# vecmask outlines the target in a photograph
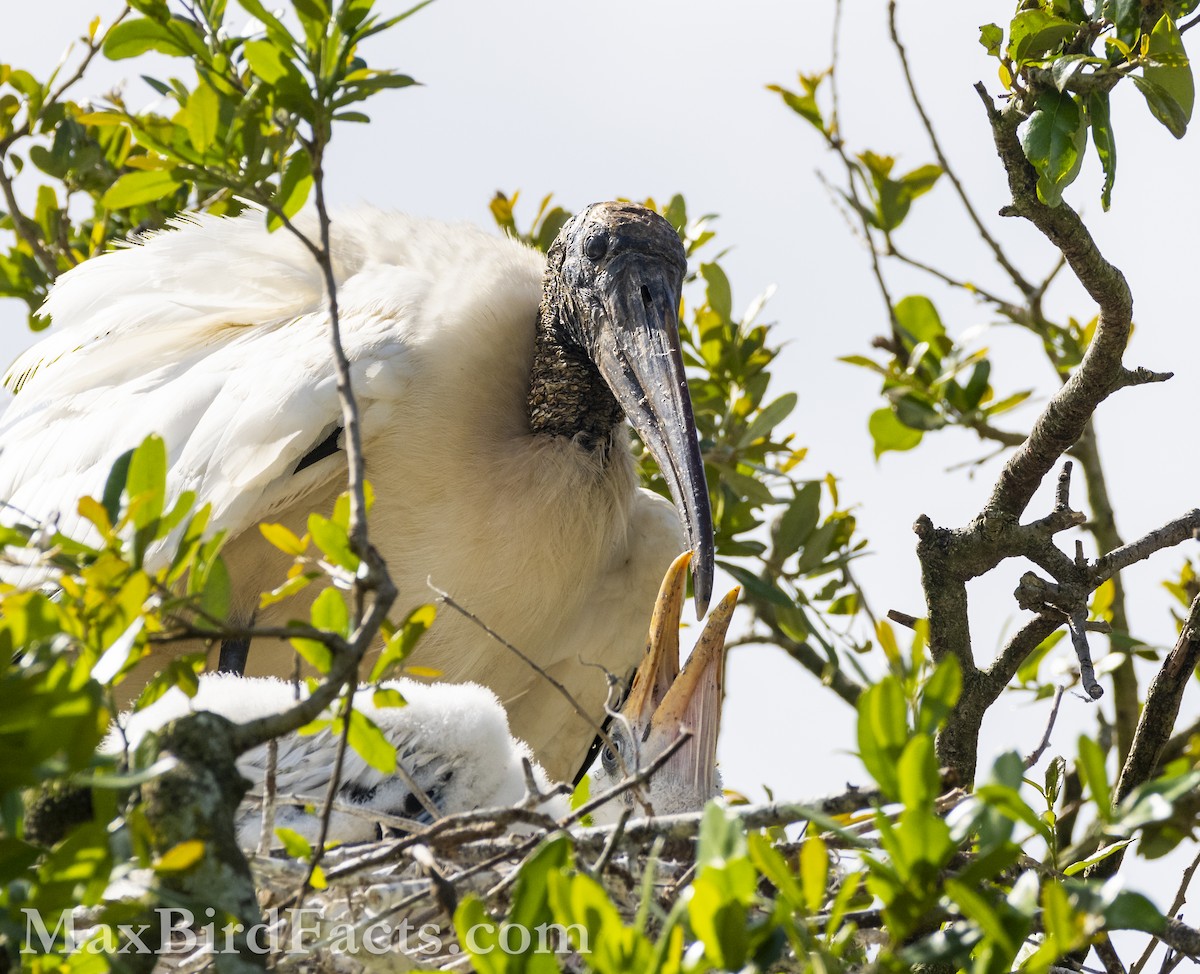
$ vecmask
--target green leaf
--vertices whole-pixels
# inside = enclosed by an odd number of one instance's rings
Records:
[[[889,407],[882,407],[871,414],[868,423],[868,430],[874,442],[874,454],[877,461],[885,452],[892,451],[900,452],[914,449],[921,441],[923,434],[922,430],[913,429],[900,422],[894,411]]]
[[[1078,769],[1083,782],[1089,789],[1097,808],[1097,813],[1103,821],[1108,821],[1112,818],[1111,797],[1111,789],[1108,779],[1104,752],[1098,743],[1086,736],[1080,736],[1078,743],[1079,752]]]
[[[1116,25],[1118,38],[1127,46],[1132,46],[1140,33],[1141,17],[1143,4],[1141,0],[1104,0],[1104,15]]]
[[[165,498],[167,467],[167,455],[165,443],[159,435],[151,434],[134,450],[129,464],[126,491],[131,503],[131,514],[134,525],[139,529],[148,527],[162,515]]]
[[[368,765],[384,774],[391,774],[395,772],[397,763],[396,749],[379,727],[365,715],[357,710],[351,710],[347,742]]]
[[[399,630],[386,639],[385,647],[372,668],[370,680],[376,682],[383,678],[391,668],[404,662],[412,652],[419,640],[432,624],[436,616],[436,605],[426,604],[414,608],[405,619]]]
[[[857,704],[858,716],[858,742],[860,757],[867,770],[885,792],[893,798],[898,798],[900,789],[897,773],[897,762],[910,736],[907,721],[907,707],[899,681],[895,677],[888,676],[862,693]]]
[[[1075,178],[1079,172],[1086,143],[1086,126],[1079,106],[1072,96],[1047,88],[1039,94],[1036,108],[1024,128],[1021,138],[1024,155],[1039,174],[1037,188],[1039,199],[1050,206],[1056,206],[1062,200],[1062,192]]]
[[[116,24],[109,32],[102,48],[106,58],[113,61],[139,56],[149,51],[154,51],[171,56],[186,56],[191,52],[165,24],[149,19],[137,19]]]
[[[1132,80],[1145,99],[1152,115],[1171,132],[1175,138],[1180,139],[1186,134],[1188,119],[1182,108],[1171,94],[1154,82],[1136,75],[1131,75]]]
[[[209,616],[223,621],[227,616],[230,604],[232,587],[229,574],[223,559],[217,556],[209,568],[200,600],[200,609]]]
[[[912,340],[914,344],[924,342],[934,345],[937,339],[947,334],[936,307],[930,299],[923,295],[910,295],[901,299],[894,307],[894,313],[898,325]]]
[[[776,555],[785,558],[796,552],[807,540],[818,523],[821,492],[820,482],[811,481],[804,484],[800,487],[777,523],[774,533],[774,546]]]
[[[298,213],[307,201],[313,186],[313,178],[311,170],[311,160],[307,152],[302,149],[292,154],[286,164],[274,202],[282,211],[284,216],[290,219]],[[268,217],[268,228],[273,231],[283,224],[283,220],[272,212]]]
[[[1143,69],[1143,79],[1160,89],[1175,102],[1181,111],[1185,129],[1191,117],[1194,105],[1195,93],[1194,82],[1190,66],[1180,33],[1170,17],[1164,13],[1151,32],[1147,57],[1152,62]]]
[[[252,72],[267,83],[273,85],[288,75],[294,68],[285,60],[285,56],[276,45],[266,40],[250,40],[244,45],[243,52]]]
[[[1124,890],[1116,893],[1110,905],[1103,910],[1106,926],[1110,929],[1136,930],[1155,935],[1161,935],[1167,926],[1166,918],[1148,898],[1135,892]]]
[[[1057,49],[1066,38],[1073,37],[1078,31],[1080,26],[1039,9],[1033,9],[1019,12],[1010,23],[1009,57],[1018,63],[1039,58]]]
[[[956,657],[950,655],[937,665],[924,685],[916,721],[916,728],[918,732],[932,735],[938,730],[958,702],[962,687],[962,678],[961,667]]]
[[[746,856],[747,850],[745,830],[740,821],[728,808],[714,801],[707,804],[702,817],[696,863],[698,868],[710,865],[722,865],[730,860]]]
[[[1003,29],[992,23],[979,26],[980,32],[979,43],[984,46],[989,56],[1000,58],[1004,34]]]
[[[797,394],[789,392],[779,397],[759,412],[740,437],[737,445],[739,449],[744,449],[760,438],[769,438],[776,426],[785,419],[794,409],[798,400]]]
[[[1073,876],[1110,857],[1132,843],[1133,839],[1127,839],[1111,843],[1103,847],[1095,853],[1081,860],[1074,862],[1063,871],[1064,876]]]
[[[804,841],[801,847],[799,859],[801,880],[805,905],[811,915],[819,912],[824,902],[828,883],[829,859],[827,847],[818,835],[813,835]]]
[[[193,147],[202,154],[206,152],[214,140],[218,128],[220,100],[215,90],[206,84],[200,83],[187,100],[187,130]]]
[[[964,391],[964,410],[973,410],[978,406],[988,388],[991,367],[989,360],[985,359],[976,364],[969,379]]]
[[[706,284],[706,297],[708,305],[720,318],[722,322],[730,322],[732,314],[732,307],[731,288],[727,277],[722,269],[715,263],[700,264],[699,271]]]
[[[897,768],[899,797],[907,809],[931,808],[940,791],[940,777],[932,736],[928,734],[916,734],[908,742],[901,753]]]
[[[359,561],[350,548],[349,537],[345,528],[331,520],[313,512],[307,520],[308,531],[316,545],[331,563],[353,572],[358,570]]]
[[[333,632],[345,638],[349,633],[349,614],[343,597],[337,589],[331,586],[322,590],[311,606],[310,615],[313,627]]]
[[[913,429],[925,431],[934,431],[946,426],[946,418],[923,398],[913,394],[906,394],[895,401],[896,416],[902,424]]]
[[[311,859],[313,851],[312,847],[308,840],[293,830],[283,827],[275,828],[275,834],[280,840],[285,850],[290,857],[304,860]]]
[[[99,200],[102,206],[109,209],[123,209],[159,200],[174,193],[182,185],[171,170],[154,170],[150,171],[133,171],[120,176]]]
[[[780,95],[786,106],[823,132],[825,125],[822,114],[818,106],[814,92],[801,95],[793,92],[776,85],[768,85],[767,89]]]

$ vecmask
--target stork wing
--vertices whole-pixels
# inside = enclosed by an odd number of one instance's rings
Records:
[[[57,516],[60,530],[86,541],[87,529],[74,510],[80,495],[100,496],[113,461],[156,431],[167,441],[170,499],[188,489],[213,507],[211,524],[235,534],[344,476],[344,465],[306,461],[335,445],[341,422],[322,280],[318,266],[303,245],[285,230],[268,236],[257,213],[233,221],[203,216],[137,245],[93,259],[64,276],[45,305],[55,330],[14,364],[3,381],[18,393],[0,422],[0,499],[9,505],[0,519],[40,523]],[[343,345],[351,364],[366,440],[404,390],[415,303],[429,277],[404,245],[405,219],[391,217],[392,251],[382,259],[359,248],[352,221],[335,249]]]

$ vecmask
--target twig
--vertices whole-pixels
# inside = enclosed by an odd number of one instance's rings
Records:
[[[1093,578],[1097,585],[1123,569],[1143,560],[1160,550],[1177,545],[1190,538],[1195,538],[1200,530],[1200,507],[1163,526],[1148,533],[1141,538],[1120,547],[1102,556],[1096,561],[1093,571]]]
[[[338,740],[335,758],[322,808],[317,839],[312,848],[312,855],[296,899],[298,906],[303,903],[305,892],[310,888],[312,879],[320,865],[320,861],[323,855],[336,796],[340,787],[345,755],[352,721],[353,701],[356,686],[355,681],[347,681],[345,688],[346,693],[341,717],[343,723],[342,732]]]
[[[1027,771],[1035,766],[1044,752],[1048,748],[1064,694],[1066,689],[1065,685],[1058,685],[1056,689],[1053,704],[1042,739],[1035,749],[1024,759],[1024,765]]]
[[[1094,943],[1093,948],[1104,966],[1106,974],[1127,974],[1126,969],[1110,939],[1104,938]]]
[[[920,619],[909,614],[893,609],[889,609],[886,615],[888,619],[911,630],[916,630]]]
[[[431,579],[427,579],[427,586],[438,596],[438,600],[458,612],[501,645],[518,657],[521,661],[549,683],[571,706],[575,713],[589,725],[601,738],[607,746],[617,750],[601,725],[587,713],[566,687],[521,650],[498,633],[471,611],[460,604],[447,592],[434,585]]]
[[[1002,111],[996,109],[982,84],[975,86],[991,122],[995,144],[1006,171],[1013,202],[1001,213],[1024,217],[1059,248],[1071,269],[1100,310],[1095,334],[1078,368],[1050,400],[1026,441],[1008,462],[998,480],[984,512],[989,516],[1014,519],[1025,509],[1041,481],[1066,450],[1079,439],[1097,406],[1119,386],[1123,373],[1122,356],[1128,340],[1132,319],[1132,297],[1123,273],[1104,258],[1084,224],[1066,202],[1050,208],[1037,198],[1036,175],[1023,153],[1015,131],[1021,119],[1018,106],[1013,101]]]
[[[866,216],[867,211],[859,195],[857,185],[857,170],[847,154],[840,130],[839,111],[838,67],[841,23],[843,11],[842,0],[836,0],[832,33],[831,67],[829,74],[832,105],[832,116],[830,130],[826,135],[828,145],[837,154],[846,172],[846,189],[853,202],[853,209],[858,217],[871,261],[872,272],[879,292],[884,302],[891,328],[892,341],[897,351],[901,346],[901,331],[893,300],[883,274],[880,261]]]
[[[1200,659],[1200,595],[1193,602],[1175,645],[1169,652],[1148,688],[1145,702],[1131,749],[1122,769],[1113,800],[1118,805],[1139,785],[1150,779],[1159,764],[1162,752],[1177,718],[1183,694]]]
[[[1077,609],[1068,615],[1068,626],[1072,642],[1079,664],[1081,681],[1085,691],[1092,699],[1099,699],[1105,692],[1096,680],[1086,633],[1087,609]]]
[[[267,761],[264,778],[264,791],[260,832],[256,855],[265,857],[269,852],[271,845],[271,839],[274,834],[277,791],[277,783],[276,779],[277,769],[278,743],[277,739],[271,739],[267,744]]]
[[[633,811],[631,807],[623,808],[610,836],[599,856],[589,870],[593,876],[600,877],[609,862],[623,835],[626,824],[631,816]]]
[[[965,189],[950,164],[942,148],[933,125],[917,92],[905,49],[899,37],[896,22],[896,0],[889,0],[889,28],[891,39],[898,55],[912,102],[924,126],[939,164],[956,191],[968,216],[984,241],[993,252],[998,263],[1006,272],[1017,288],[1026,296],[1031,296],[1037,291],[1010,262],[997,241],[986,228],[966,193]]]

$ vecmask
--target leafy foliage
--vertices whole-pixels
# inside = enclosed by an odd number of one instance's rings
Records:
[[[768,294],[739,312],[719,254],[713,255],[715,216],[691,217],[683,197],[654,207],[678,230],[691,262],[680,325],[723,565],[745,588],[754,638],[781,646],[856,709],[864,788],[850,813],[786,805],[772,826],[758,827],[750,811],[710,804],[683,852],[696,867],[658,885],[662,846],[604,865],[586,853],[584,839],[556,832],[524,861],[506,902],[464,895],[453,914],[460,940],[478,972],[735,970],[898,971],[929,963],[972,972],[1041,971],[1123,929],[1164,937],[1167,919],[1147,899],[1104,880],[1128,852],[1150,860],[1177,848],[1195,830],[1200,734],[1179,733],[1156,775],[1125,793],[1112,774],[1109,742],[1086,735],[1035,777],[1031,760],[1003,753],[970,792],[957,788],[938,765],[939,740],[975,692],[953,654],[933,665],[928,619],[906,620],[913,633],[903,647],[891,622],[873,617],[851,569],[866,548],[834,475],[804,474],[805,450],[786,429],[797,397],[778,393],[773,371],[779,343],[761,316]],[[53,278],[123,236],[159,226],[185,208],[232,214],[251,199],[282,227],[321,189],[325,148],[338,121],[367,122],[360,105],[379,92],[416,83],[406,75],[367,67],[357,46],[421,8],[379,19],[370,0],[296,0],[283,18],[256,0],[238,0],[258,23],[242,32],[230,26],[225,0],[135,0],[130,14],[104,32],[93,22],[72,76],[37,80],[27,71],[0,65],[0,179],[34,177],[35,212],[5,214],[0,290],[36,310]],[[165,446],[153,436],[115,465],[103,497],[81,499],[78,512],[96,529],[90,544],[40,525],[0,528],[4,556],[54,588],[0,586],[0,935],[10,954],[28,939],[23,908],[53,916],[68,908],[104,905],[97,938],[118,944],[129,907],[115,904],[109,883],[137,864],[162,881],[198,869],[213,852],[199,837],[162,849],[138,793],[172,763],[146,751],[125,764],[96,752],[115,709],[114,692],[158,641],[224,634],[231,588],[205,508],[167,491]],[[1158,120],[1182,137],[1194,106],[1192,76],[1178,22],[1191,3],[1023,1],[1005,28],[988,23],[979,35],[1023,121],[1021,146],[1046,205],[1061,206],[1091,141],[1102,165],[1105,208],[1115,185],[1116,145],[1108,93],[1128,76]],[[1007,449],[1025,437],[992,425],[1032,393],[996,389],[987,348],[955,335],[928,294],[887,300],[888,329],[871,354],[842,359],[879,375],[884,403],[867,418],[876,454],[918,448],[928,435],[957,425]],[[861,223],[877,259],[907,260],[896,240],[926,194],[944,185],[942,161],[898,174],[894,157],[867,149],[850,153],[827,94],[836,74],[800,75],[798,90],[771,88],[846,164],[840,200]],[[360,570],[345,496],[331,512],[313,512],[302,536],[277,523],[259,529],[293,563],[264,606],[329,580],[291,644],[319,673],[329,673],[353,628],[354,604],[343,592]],[[1054,274],[1035,287],[1014,273],[1012,301],[941,272],[942,284],[970,291],[1031,337],[1063,381],[1077,368],[1095,335],[1096,321],[1049,321],[1040,301]],[[98,106],[70,101],[72,84],[95,55],[133,63],[148,51],[176,59],[184,77],[146,79],[172,109],[138,112],[116,94]],[[342,734],[364,761],[386,772],[397,756],[377,727],[345,704],[310,724]],[[545,250],[569,215],[545,195],[526,230],[519,229],[516,194],[495,196],[489,209],[501,230]],[[370,677],[377,682],[403,666],[436,614],[429,605],[383,627],[384,650]],[[1114,625],[1113,647],[1148,652],[1125,630],[1123,595],[1111,579],[1092,596],[1091,619]],[[1025,655],[1014,681],[1038,697],[1055,692],[1041,665],[1063,636],[1059,631]],[[32,969],[103,967],[109,961],[59,942],[23,961]],[[146,703],[171,686],[194,690],[200,658],[179,656],[142,693]],[[557,926],[567,943],[560,951],[504,950],[511,932]],[[307,888],[326,885],[318,848],[294,832],[279,830],[289,856],[308,862]],[[1198,596],[1191,564],[1166,586],[1186,609]],[[91,805],[56,832],[47,826],[86,784]],[[1090,526],[1099,545],[1111,549],[1116,527],[1098,516]],[[643,450],[644,482],[665,495],[665,485]],[[1090,486],[1103,486],[1103,468],[1081,455]],[[642,881],[632,896],[620,894],[639,867]]]

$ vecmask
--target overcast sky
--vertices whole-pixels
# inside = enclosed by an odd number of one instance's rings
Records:
[[[495,190],[520,190],[528,203],[551,191],[568,210],[605,198],[686,195],[693,213],[714,212],[738,309],[772,283],[779,288],[766,313],[789,343],[777,366],[778,392],[794,389],[801,398],[789,426],[810,449],[802,474],[840,476],[843,502],[854,504],[872,553],[858,572],[876,609],[924,614],[911,523],[923,512],[943,526],[962,525],[980,510],[998,466],[948,473],[945,468],[989,452],[968,434],[936,434],[916,453],[873,459],[865,419],[879,404],[874,377],[834,361],[838,355],[867,352],[870,338],[887,328],[865,255],[815,175],[836,170],[815,133],[763,87],[828,65],[832,0],[614,0],[601,4],[539,0],[439,0],[367,51],[371,63],[410,72],[425,85],[370,102],[371,126],[346,126],[337,133],[328,167],[330,196],[336,204],[370,203],[443,218],[490,223],[486,204]],[[1177,373],[1172,383],[1119,393],[1099,412],[1098,425],[1121,530],[1129,539],[1199,504],[1195,435],[1200,339],[1195,320],[1197,194],[1187,190],[1200,162],[1196,138],[1177,142],[1149,116],[1131,85],[1113,99],[1120,165],[1113,208],[1101,213],[1097,167],[1089,163],[1068,198],[1082,209],[1102,249],[1127,274],[1135,295],[1137,328],[1127,362]],[[853,757],[853,714],[776,650],[746,647],[732,653],[722,754],[726,783],[759,798],[764,783],[787,795],[816,795],[862,778]],[[1011,0],[930,5],[906,0],[899,15],[916,75],[952,159],[993,228],[1031,279],[1050,269],[1053,251],[1029,226],[993,216],[1008,197],[973,82],[999,90],[994,63],[977,42],[979,23],[1008,21]],[[933,160],[906,95],[887,36],[885,0],[847,0],[842,63],[842,131],[852,147],[899,155],[901,171]],[[899,232],[897,242],[962,278],[1001,288],[1004,284],[944,179]],[[32,6],[13,6],[3,58],[42,73],[95,12],[110,16],[120,5],[98,0],[58,0],[52,20]],[[976,653],[982,657],[999,645],[1020,617],[1010,593],[1025,565],[1009,564],[972,588]],[[996,328],[980,338],[994,350],[993,382],[1003,393],[1033,386],[1046,393],[1055,383],[1034,344],[1012,329]],[[1161,644],[1174,640],[1160,579],[1176,573],[1183,554],[1175,550],[1132,572],[1131,620],[1138,635]],[[1045,710],[1015,695],[997,705],[987,724],[985,749],[1032,748],[1041,734]],[[965,297],[950,299],[923,278],[892,272],[892,294],[930,293],[953,334],[988,325],[992,316]],[[1050,313],[1090,319],[1094,309],[1065,273],[1049,295]],[[0,304],[0,358],[9,359],[25,344],[20,306]],[[1070,697],[1054,743],[1069,754],[1092,706]],[[120,78],[122,65],[99,65],[95,91]],[[1008,428],[1026,428],[1037,405],[1003,417]]]

